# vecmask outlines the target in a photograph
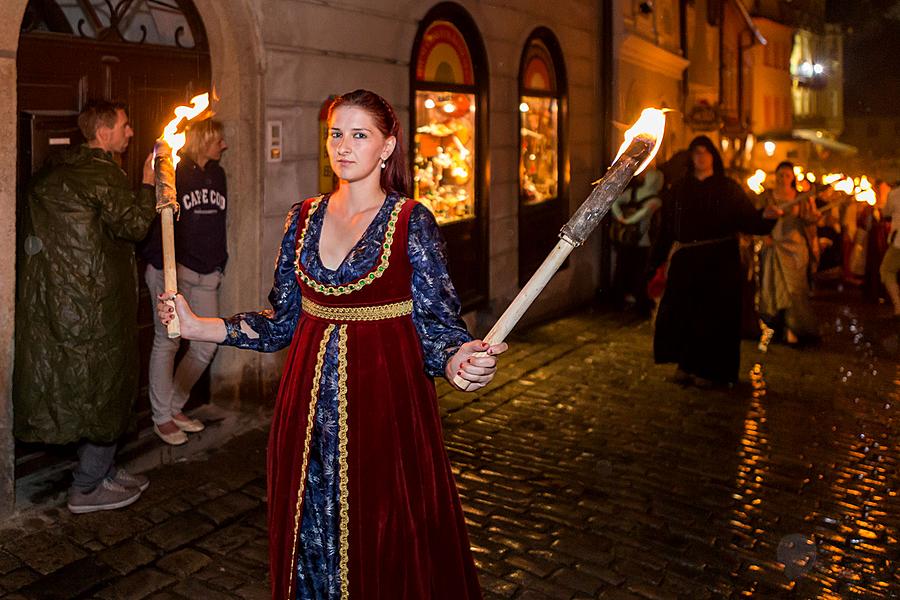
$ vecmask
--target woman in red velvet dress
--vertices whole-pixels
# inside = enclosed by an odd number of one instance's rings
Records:
[[[459,499],[443,443],[433,377],[443,374],[450,382],[457,374],[483,388],[494,376],[497,356],[507,345],[488,346],[468,334],[459,316],[460,305],[447,272],[442,239],[433,216],[424,206],[406,197],[409,183],[399,123],[389,103],[372,92],[358,90],[337,98],[330,111],[328,154],[341,183],[335,192],[296,204],[289,213],[270,298],[272,311],[239,314],[227,319],[196,318],[180,295],[175,299],[183,336],[267,352],[290,346],[276,405],[268,449],[268,513],[272,590],[275,600],[342,598],[408,600],[481,598]],[[172,308],[160,303],[161,320],[171,320]],[[490,356],[476,359],[472,354],[487,349]]]

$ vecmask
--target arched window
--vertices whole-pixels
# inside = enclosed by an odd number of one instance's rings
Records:
[[[475,218],[475,134],[477,129],[474,72],[470,54],[462,34],[452,22],[438,19],[430,24],[423,35],[416,62],[415,123],[415,154],[414,169],[416,197],[427,205],[434,213],[439,224],[443,225],[457,221]]]
[[[520,64],[518,110],[520,118],[519,137],[519,275],[520,285],[524,284],[556,242],[557,234],[566,215],[567,206],[566,189],[567,158],[564,141],[566,106],[566,75],[559,44],[550,30],[540,27],[532,33],[524,47]]]
[[[411,154],[414,177],[414,197],[433,212],[447,240],[451,275],[466,309],[487,299],[487,194],[485,180],[486,151],[487,74],[484,48],[475,23],[463,8],[453,3],[441,3],[432,8],[421,23],[414,46],[411,64],[411,107],[412,133]]]
[[[519,170],[520,198],[524,204],[536,204],[557,199],[559,176],[559,97],[556,74],[553,61],[545,43],[539,38],[532,38],[526,47],[520,74],[520,157]]]
[[[192,49],[199,47],[205,49],[206,43],[205,36],[199,17],[191,3],[171,0],[29,0],[21,27],[23,33],[39,32],[64,34],[102,41],[142,43]]]

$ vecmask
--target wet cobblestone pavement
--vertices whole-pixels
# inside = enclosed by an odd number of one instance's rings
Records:
[[[584,311],[517,335],[497,381],[480,396],[451,392],[445,384],[439,387],[447,446],[455,468],[486,599],[681,598],[900,598],[900,506],[898,468],[900,457],[900,325],[888,318],[886,308],[850,302],[850,295],[829,294],[813,302],[827,330],[821,346],[799,350],[774,344],[764,355],[749,341],[743,346],[742,383],[730,391],[683,388],[669,381],[673,367],[652,364],[650,325],[613,313]],[[7,598],[139,598],[172,599],[267,598],[265,529],[264,430],[239,437],[200,460],[161,467],[149,474],[153,483],[137,504],[119,511],[73,516],[57,506],[11,519],[0,532],[0,588]]]

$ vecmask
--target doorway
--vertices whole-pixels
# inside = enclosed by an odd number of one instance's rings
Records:
[[[134,133],[129,148],[120,160],[135,189],[140,185],[142,164],[164,124],[169,120],[174,106],[186,103],[193,95],[210,89],[210,59],[205,29],[191,0],[29,0],[21,25],[17,61],[18,144],[17,165],[17,220],[25,207],[27,182],[53,151],[82,143],[75,119],[87,99],[100,98],[126,102]],[[136,409],[139,427],[149,425],[149,404],[147,392],[147,367],[154,332],[149,294],[143,282],[143,265],[139,265],[140,293],[137,344],[140,350],[140,389]],[[56,460],[56,449],[16,443],[16,477],[24,476]],[[207,372],[192,392],[189,407],[209,401],[209,377]]]

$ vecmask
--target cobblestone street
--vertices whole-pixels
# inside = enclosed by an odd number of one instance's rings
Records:
[[[762,355],[749,340],[743,344],[742,383],[732,390],[703,391],[670,383],[673,367],[652,364],[650,324],[618,314],[586,310],[515,335],[496,382],[478,396],[454,392],[445,384],[439,386],[446,441],[465,509],[485,597],[528,600],[607,598],[900,598],[900,498],[898,492],[900,377],[897,322],[889,320],[887,309],[848,301],[856,292],[830,293],[813,301],[827,332],[820,346],[801,350],[774,344]],[[124,510],[73,517],[61,506],[30,511],[11,520],[0,533],[0,588],[8,599],[34,598],[171,599],[268,598],[265,526],[264,430],[254,430],[195,460],[161,467],[149,473],[152,484],[136,504]]]

